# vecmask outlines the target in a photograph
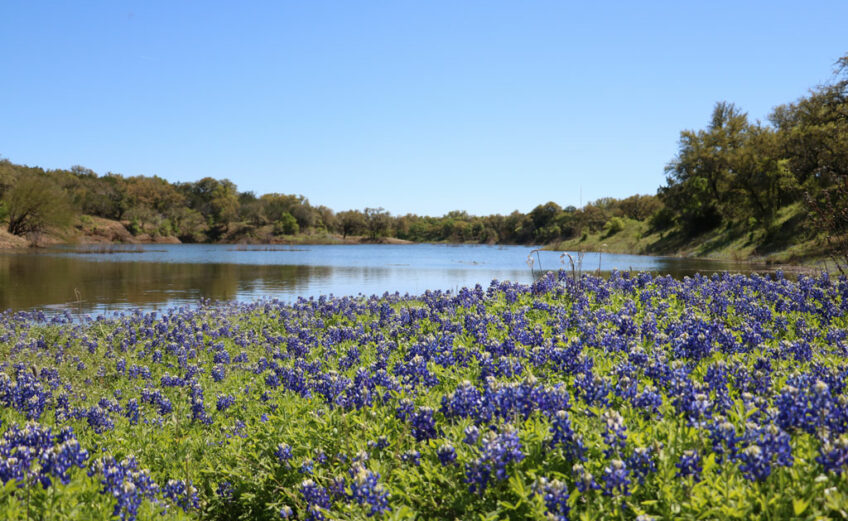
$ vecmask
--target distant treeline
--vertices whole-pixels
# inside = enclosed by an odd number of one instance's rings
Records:
[[[273,193],[259,196],[251,192],[240,192],[232,181],[204,178],[196,182],[172,183],[155,176],[101,175],[79,166],[66,170],[47,170],[0,161],[0,215],[11,233],[22,235],[68,224],[78,215],[88,215],[123,221],[131,232],[177,237],[187,243],[225,240],[235,232],[260,237],[324,233],[346,236],[393,237],[412,241],[544,244],[604,230],[611,235],[621,228],[625,218],[649,223],[652,231],[671,230],[691,237],[722,226],[739,225],[770,231],[781,208],[801,200],[816,233],[822,232],[836,249],[848,221],[840,210],[848,206],[844,179],[848,178],[848,54],[838,61],[833,82],[816,87],[798,101],[775,108],[766,122],[752,121],[732,103],[718,102],[706,129],[682,131],[677,155],[666,167],[666,184],[654,195],[636,195],[623,199],[604,198],[578,208],[547,202],[526,213],[516,211],[508,215],[473,216],[458,210],[439,217],[388,214],[381,208],[335,212],[323,205],[314,206],[304,196]]]

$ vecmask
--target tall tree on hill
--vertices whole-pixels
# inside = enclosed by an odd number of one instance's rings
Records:
[[[681,132],[680,147],[676,158],[666,167],[667,185],[660,189],[659,194],[664,203],[676,213],[681,224],[689,233],[697,233],[716,227],[724,218],[733,214],[734,210],[730,197],[733,186],[732,162],[734,154],[743,146],[750,127],[746,114],[730,103],[720,101],[714,108],[711,121],[706,130],[695,131],[689,130]]]
[[[772,129],[753,124],[746,134],[744,145],[735,150],[731,157],[730,165],[733,176],[733,184],[730,197],[735,197],[739,217],[754,217],[758,225],[769,231],[779,208],[791,201],[792,196],[797,193],[797,182],[788,167],[788,161],[781,157],[778,136]]]
[[[793,103],[776,108],[770,117],[771,121],[778,129],[784,156],[790,160],[788,165],[803,189],[814,191],[838,184],[841,177],[848,175],[848,53],[837,61],[835,69],[835,81],[812,90],[809,95]]]

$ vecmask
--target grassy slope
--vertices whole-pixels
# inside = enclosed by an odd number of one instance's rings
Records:
[[[760,261],[768,263],[818,263],[825,255],[816,237],[810,238],[805,228],[803,210],[800,205],[791,205],[781,210],[770,232],[757,228],[752,229],[737,225],[714,230],[695,237],[687,237],[677,229],[661,232],[652,232],[647,222],[625,219],[623,230],[612,235],[602,232],[563,241],[550,245],[550,249],[576,251],[603,251],[613,253],[654,254],[702,257],[744,261]]]

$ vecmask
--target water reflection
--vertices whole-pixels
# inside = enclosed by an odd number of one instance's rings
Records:
[[[296,294],[306,289],[308,281],[319,282],[330,277],[332,268],[316,266],[282,265],[194,264],[137,262],[91,262],[65,257],[38,255],[0,255],[0,309],[24,309],[46,307],[67,307],[85,312],[100,312],[135,307],[154,308],[158,304],[176,305],[193,302],[200,298],[227,300],[248,297],[253,294],[270,294],[275,291],[285,294]]]
[[[526,261],[531,248],[518,246],[440,245],[389,245],[268,247],[234,247],[230,245],[157,245],[149,247],[64,248],[34,252],[0,252],[0,309],[65,308],[84,313],[98,313],[137,307],[148,309],[196,303],[199,298],[225,300],[270,297],[291,301],[301,296],[375,294],[394,292],[419,294],[429,289],[454,290],[479,283],[485,286],[493,279],[530,283],[534,279]],[[639,271],[648,270],[677,277],[726,271],[750,272],[761,268],[739,263],[691,259],[589,253],[582,259],[583,272],[594,272],[599,265],[604,273],[612,269]],[[535,258],[534,270],[571,269],[567,259],[557,252],[540,252]]]

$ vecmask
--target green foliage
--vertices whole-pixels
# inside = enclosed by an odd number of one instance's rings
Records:
[[[364,211],[364,217],[367,231],[371,239],[376,239],[387,234],[390,229],[391,221],[390,215],[381,207],[379,208],[366,208]]]
[[[158,235],[167,237],[172,236],[174,232],[172,224],[170,220],[166,218],[160,221],[157,231]]]
[[[73,211],[66,194],[51,178],[38,174],[24,174],[16,180],[14,184],[3,194],[3,202],[7,210],[8,225],[7,229],[11,233],[17,235],[24,235],[32,233],[40,233],[51,227],[63,227],[68,225],[73,215]]]
[[[134,218],[130,221],[128,229],[133,236],[136,236],[143,233],[141,225],[137,219]]]
[[[614,217],[606,223],[604,228],[606,232],[606,236],[609,237],[614,235],[620,232],[624,229],[624,223],[622,219],[618,217]]]
[[[300,228],[297,221],[294,216],[287,212],[283,212],[279,217],[279,218],[274,224],[274,235],[293,235],[298,233]]]
[[[831,257],[840,273],[848,276],[848,177],[842,177],[841,182],[830,188],[819,193],[818,198],[806,193],[806,201],[811,210],[810,215],[815,227],[822,232],[830,251]]]
[[[815,199],[820,192],[833,186],[841,176],[848,175],[848,56],[839,59],[836,73],[841,77],[833,83],[816,88],[806,97],[795,103],[776,108],[769,118],[771,126],[749,122],[746,114],[733,105],[725,102],[716,104],[710,123],[705,130],[681,132],[679,153],[666,168],[667,184],[659,189],[661,201],[673,212],[673,219],[688,235],[696,235],[724,224],[753,222],[769,234],[779,209],[802,200],[804,189]],[[665,215],[659,215],[654,228],[665,229],[671,220]]]

